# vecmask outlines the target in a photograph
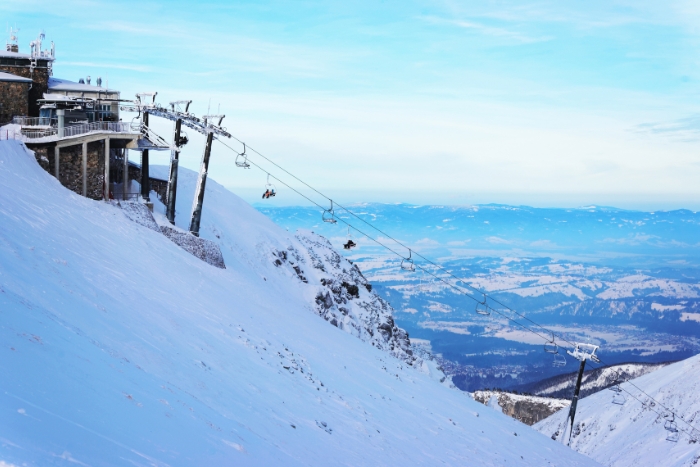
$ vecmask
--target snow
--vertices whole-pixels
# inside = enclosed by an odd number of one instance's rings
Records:
[[[202,236],[219,244],[228,269],[217,269],[188,254],[161,234],[129,220],[117,206],[90,200],[68,191],[42,169],[18,141],[2,141],[0,147],[0,370],[0,462],[9,465],[290,465],[532,465],[586,466],[598,464],[483,406],[394,357],[319,317],[314,300],[320,285],[302,282],[290,267],[274,265],[271,254],[293,248],[306,258],[313,253],[305,245],[209,178],[202,221]],[[184,184],[179,188],[178,225],[187,224],[194,176],[181,169]]]
[[[0,72],[0,82],[18,82],[31,83],[32,81],[31,79],[22,77],[12,74],[4,72]]]
[[[573,437],[571,443],[572,448],[591,457],[605,465],[624,467],[664,466],[668,467],[697,465],[700,460],[700,431],[694,431],[694,439],[682,431],[677,442],[666,441],[668,431],[664,429],[663,405],[693,425],[698,427],[700,410],[700,398],[696,397],[700,389],[700,355],[662,368],[633,380],[634,385],[638,386],[644,393],[628,383],[622,383],[621,387],[641,401],[636,400],[629,394],[623,392],[626,398],[624,405],[612,404],[613,391],[604,390],[580,400],[578,404]],[[564,409],[533,426],[543,433],[551,436],[561,428],[567,414]],[[690,427],[681,421],[677,421],[677,427],[690,432]],[[644,392],[661,403],[654,403]],[[644,407],[640,401],[647,402]]]

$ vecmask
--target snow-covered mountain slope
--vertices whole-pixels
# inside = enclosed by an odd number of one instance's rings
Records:
[[[248,226],[232,213],[244,208],[245,217],[264,224],[275,231],[281,230],[225,188],[212,180],[207,183],[205,202],[207,207],[203,212],[201,237],[218,243],[223,251],[226,264],[231,260],[239,263],[250,259],[246,252],[252,250],[257,253],[254,264],[261,260],[266,268],[271,264],[275,266],[297,285],[317,313],[333,325],[377,347],[439,379],[444,379],[444,374],[436,369],[438,365],[427,359],[412,356],[408,334],[394,324],[392,308],[386,301],[379,297],[357,267],[337,252],[326,239],[308,230],[298,230],[294,236],[287,235],[272,242],[268,241],[245,244],[250,238],[240,238],[248,228],[255,229],[256,223]],[[197,181],[197,173],[183,168],[178,175],[178,188],[179,196],[176,208],[176,226],[186,231],[189,227],[191,202]],[[169,226],[162,203],[156,202],[154,210],[157,222],[163,226]],[[167,180],[168,166],[153,166],[150,172]],[[251,238],[256,239],[256,232],[250,232]]]
[[[6,465],[209,465],[483,465],[582,466],[596,463],[445,386],[390,355],[319,318],[315,301],[318,290],[303,286],[297,274],[271,261],[271,254],[301,243],[234,196],[217,206],[213,179],[209,181],[203,219],[204,233],[220,240],[227,269],[217,269],[195,258],[157,232],[129,221],[118,207],[80,197],[63,188],[17,142],[1,142],[0,149],[0,373],[0,460]],[[213,226],[209,220],[216,211],[229,223]],[[182,188],[178,195],[185,200],[191,195]]]
[[[700,355],[662,368],[633,380],[634,384],[661,403],[655,403],[639,390],[627,383],[620,386],[645,403],[645,405],[623,392],[627,399],[623,405],[612,404],[613,391],[602,391],[580,400],[578,404],[571,444],[572,448],[589,456],[607,466],[632,466],[637,467],[650,466],[691,466],[700,465],[700,430],[696,430],[692,436],[679,431],[679,441],[673,442],[666,439],[669,433],[665,428],[664,409],[660,404],[668,408],[696,427],[700,425]],[[550,437],[561,431],[568,412],[564,409],[533,426]],[[688,425],[676,419],[677,428],[692,432]]]
[[[595,369],[584,372],[582,379],[580,399],[612,386],[618,380],[629,380],[657,370],[669,364],[667,363],[624,363]],[[557,376],[535,383],[524,385],[517,389],[533,394],[546,397],[571,399],[573,394],[578,372],[573,372]]]

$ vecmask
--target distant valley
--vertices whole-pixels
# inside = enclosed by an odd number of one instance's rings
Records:
[[[495,304],[490,316],[475,314],[476,301],[483,298],[472,290],[467,297],[442,281],[455,283],[446,273],[415,259],[426,271],[406,272],[400,268],[400,260],[350,229],[358,248],[347,253],[378,291],[397,309],[396,323],[438,355],[444,368],[459,388],[470,391],[487,388],[515,389],[576,369],[574,361],[565,354],[566,343],[560,341],[559,355],[567,360],[566,366],[553,367],[553,356],[543,350],[547,332],[527,321],[534,321],[570,341],[592,342],[601,346],[599,353],[605,364],[633,362],[651,363],[678,360],[700,353],[700,243],[700,215],[690,211],[640,212],[591,207],[579,209],[542,209],[493,205],[461,207],[368,204],[351,206],[353,212],[417,252],[444,266],[451,274],[466,279],[462,286],[484,291],[506,307]],[[279,224],[290,229],[311,228],[339,246],[347,239],[347,226],[322,222],[320,212],[310,208],[258,208]],[[339,210],[336,215],[369,234],[372,229]],[[402,249],[377,231],[376,238],[398,251]],[[537,336],[516,324],[520,322],[538,331]]]

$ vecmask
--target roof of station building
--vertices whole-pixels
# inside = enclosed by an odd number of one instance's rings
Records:
[[[4,72],[0,72],[0,82],[14,82],[31,83],[32,81],[31,79]]]

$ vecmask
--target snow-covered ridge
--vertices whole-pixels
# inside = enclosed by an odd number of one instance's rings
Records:
[[[570,401],[564,399],[560,399],[522,394],[517,394],[501,391],[485,390],[483,391],[475,391],[472,395],[475,400],[496,409],[509,416],[527,425],[531,425],[550,416],[561,409],[570,405]]]
[[[626,363],[593,369],[583,373],[580,397],[581,399],[611,386],[617,381],[626,381],[656,371],[670,363]],[[557,376],[526,386],[525,390],[537,395],[549,397],[570,399],[573,395],[577,372]]]
[[[612,403],[614,392],[608,390],[599,392],[579,401],[571,443],[572,448],[589,456],[607,466],[664,467],[696,466],[700,464],[700,430],[695,430],[691,436],[679,431],[677,441],[666,440],[671,431],[665,429],[664,406],[675,412],[677,429],[691,431],[690,427],[678,419],[683,419],[695,427],[700,427],[700,355],[669,365],[631,381],[642,390],[624,382],[620,386],[641,401],[636,400],[629,394],[623,392],[624,404],[620,405]],[[539,431],[555,438],[561,433],[567,412],[561,411],[533,426]],[[647,394],[660,403],[652,401]]]
[[[464,465],[475,461],[484,465],[591,466],[596,463],[497,413],[486,409],[462,393],[445,387],[398,359],[329,324],[315,313],[317,285],[303,283],[293,271],[273,264],[273,252],[304,249],[300,242],[209,178],[201,233],[220,245],[228,269],[214,268],[189,254],[157,232],[127,220],[122,211],[107,203],[89,200],[67,190],[41,168],[20,143],[0,141],[0,373],[0,462],[11,465],[148,465],[152,466],[227,465],[324,465]],[[194,188],[195,174],[181,169],[179,197],[188,205]],[[180,220],[190,208],[178,205]]]

